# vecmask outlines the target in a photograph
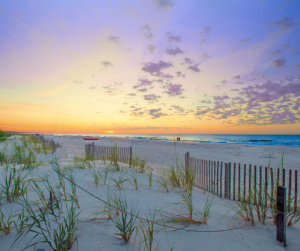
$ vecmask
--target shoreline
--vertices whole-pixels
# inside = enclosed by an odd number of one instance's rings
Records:
[[[300,170],[299,155],[300,157],[300,148],[296,147],[280,146],[254,145],[231,144],[213,143],[176,142],[168,141],[161,141],[141,139],[131,139],[117,138],[117,145],[121,147],[133,146],[133,153],[142,156],[147,157],[147,163],[156,168],[155,169],[172,164],[175,160],[175,153],[178,157],[178,160],[182,163],[184,163],[184,153],[189,152],[191,157],[207,160],[218,161],[225,163],[231,162],[232,163],[250,164],[264,167],[268,166],[270,160],[271,162],[270,167],[278,167],[283,155],[284,163],[283,168],[295,170]],[[67,148],[74,148],[83,155],[84,153],[84,145],[89,144],[93,142],[97,145],[111,146],[115,144],[116,138],[111,138],[105,137],[95,141],[83,140],[81,136],[65,136],[43,135],[46,137],[50,137],[63,146],[63,151]]]

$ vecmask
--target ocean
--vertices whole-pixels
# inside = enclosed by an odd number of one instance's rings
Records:
[[[83,136],[88,136],[104,138],[106,137],[115,138],[140,139],[150,140],[167,141],[175,141],[179,136],[182,142],[209,143],[234,144],[257,145],[270,145],[279,146],[300,147],[300,135],[239,135],[217,134],[52,134],[58,136],[62,135]]]

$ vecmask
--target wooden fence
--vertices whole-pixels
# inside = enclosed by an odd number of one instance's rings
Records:
[[[105,158],[108,159],[111,157],[115,157],[119,163],[120,162],[125,163],[131,165],[132,161],[132,146],[128,147],[124,147],[104,146],[98,146],[94,144],[94,141],[93,143],[85,145],[85,150],[86,156],[91,155],[92,155],[94,159],[101,159]]]
[[[51,147],[49,148],[52,148],[52,154],[56,152],[56,149],[59,147],[63,147],[53,140],[53,137],[50,141],[50,139],[45,139],[43,135],[38,135],[38,134],[36,135],[32,135],[41,141],[43,142],[43,146],[44,148],[45,144],[47,144]]]
[[[189,167],[196,172],[195,187],[196,187],[226,199],[239,200],[242,198],[251,198],[251,192],[255,197],[258,193],[259,199],[265,198],[267,201],[267,193],[272,196],[276,196],[277,185],[287,186],[287,200],[293,200],[295,207],[297,204],[298,182],[298,171],[284,168],[274,168],[258,166],[249,164],[242,165],[239,163],[225,163],[217,161],[206,160],[190,157],[189,153],[185,153],[185,167],[187,171]]]

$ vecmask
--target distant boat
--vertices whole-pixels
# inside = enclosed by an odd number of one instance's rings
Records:
[[[87,136],[82,138],[84,139],[82,140],[98,140],[98,138],[95,138]]]

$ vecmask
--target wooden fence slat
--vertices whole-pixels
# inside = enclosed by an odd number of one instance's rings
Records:
[[[257,189],[256,191],[257,185],[257,167],[258,166],[254,165],[254,180],[253,184],[254,182],[253,186],[254,190],[253,188],[254,194],[254,200],[256,203],[257,199],[257,195],[256,197],[257,193]]]
[[[232,183],[231,180],[231,162],[227,163],[229,164],[228,167],[229,170],[228,175],[229,175],[228,179],[229,183],[228,196],[229,199],[232,197],[231,188],[232,185],[230,184]]]
[[[265,190],[264,194],[265,200],[265,206],[267,206],[267,201],[268,187],[268,169],[269,168],[265,167]]]
[[[243,193],[244,195],[243,197],[245,200],[246,196],[246,164],[244,164],[244,189]]]
[[[214,180],[213,187],[213,194],[216,194],[216,161],[214,161],[214,177],[213,182]]]
[[[295,178],[294,190],[295,188],[294,193],[294,210],[296,213],[297,207],[297,189],[298,179],[297,172],[298,174],[297,170],[295,170],[295,176],[294,174]]]
[[[228,163],[225,163],[225,175],[224,190],[224,194],[225,192],[224,197],[226,200],[228,197]]]
[[[259,205],[261,205],[262,201],[262,166],[259,166]]]
[[[240,196],[241,182],[241,175],[240,177],[241,173],[241,166],[239,162],[238,165],[238,200],[239,202],[241,197]]]
[[[290,202],[291,198],[291,190],[292,176],[292,171],[293,170],[289,169],[289,176],[288,191],[288,199]],[[288,203],[288,211],[290,208],[290,204],[292,203]]]
[[[211,178],[210,176],[211,172],[210,174],[211,170],[210,169],[211,165],[211,161],[209,159],[208,164],[208,192],[211,192],[211,181],[210,177]]]
[[[285,186],[285,169],[283,169],[282,178],[282,186]]]
[[[220,169],[220,197],[222,198],[223,197],[222,192],[222,187],[223,179],[222,177],[223,173],[223,169],[222,171],[223,167],[223,162],[221,162]]]
[[[273,172],[273,168],[270,168],[270,172],[271,186],[271,198],[273,201],[274,189],[274,181]]]
[[[252,168],[250,163],[249,166],[249,176],[248,174],[249,178],[249,184],[248,182],[249,187],[248,185],[249,193],[248,191],[249,196],[248,194],[248,200],[251,201],[251,182]]]
[[[236,163],[234,163],[233,178],[233,200],[235,200],[235,193],[236,179]]]
[[[219,180],[220,182],[219,175],[219,161],[217,161],[217,192],[216,193],[218,197],[219,195]]]

